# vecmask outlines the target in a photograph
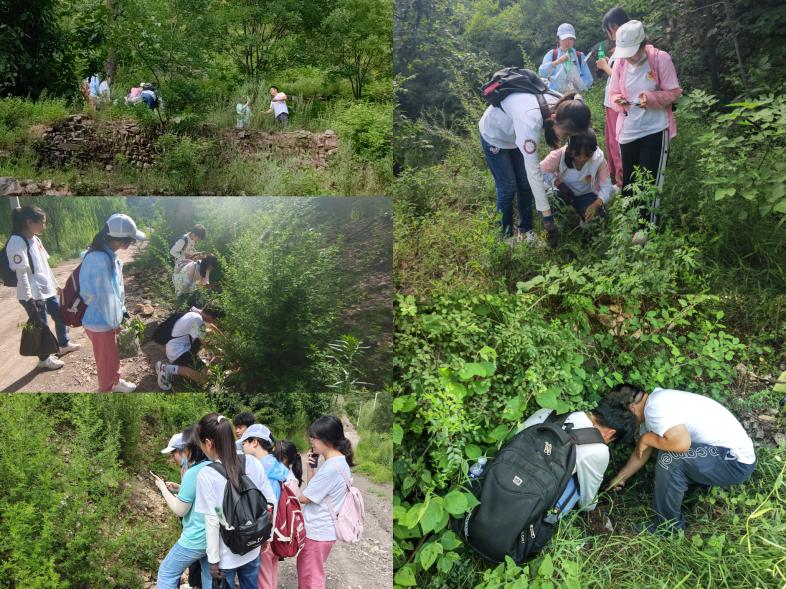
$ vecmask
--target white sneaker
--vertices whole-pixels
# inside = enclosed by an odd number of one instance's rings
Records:
[[[66,346],[59,347],[58,355],[62,355],[79,350],[82,347],[81,344],[69,342]]]
[[[59,369],[63,367],[65,363],[51,355],[44,360],[40,360],[37,364],[37,367],[42,369],[51,370],[55,370]]]
[[[114,386],[111,392],[126,393],[133,392],[136,388],[136,384],[128,382],[122,379],[120,379]]]
[[[166,365],[162,361],[157,361],[155,366],[157,375],[158,385],[161,390],[171,390],[172,387],[171,380],[165,369]]]
[[[542,247],[545,245],[543,241],[535,231],[531,230],[526,232],[524,236],[524,240],[528,245],[538,247]]]

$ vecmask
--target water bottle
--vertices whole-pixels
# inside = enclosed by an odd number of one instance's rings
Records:
[[[487,462],[487,457],[480,457],[476,462],[476,463],[471,466],[469,470],[469,479],[476,479],[480,477],[484,469]]]

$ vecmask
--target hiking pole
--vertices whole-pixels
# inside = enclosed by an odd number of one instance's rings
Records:
[[[19,198],[18,196],[10,196],[9,199],[9,203],[12,210],[13,210],[20,207],[20,203]]]

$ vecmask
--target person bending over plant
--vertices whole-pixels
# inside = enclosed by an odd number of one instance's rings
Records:
[[[723,487],[744,482],[749,479],[754,469],[756,460],[752,441],[736,417],[721,404],[707,397],[685,391],[657,388],[650,394],[630,384],[623,384],[612,389],[601,403],[617,409],[627,409],[634,415],[638,426],[643,426],[636,448],[625,465],[612,480],[607,489],[622,490],[627,480],[646,464],[653,452],[657,451],[653,505],[656,520],[636,527],[638,531],[656,532],[659,525],[668,523],[671,530],[686,528],[681,509],[682,501],[689,484]]]

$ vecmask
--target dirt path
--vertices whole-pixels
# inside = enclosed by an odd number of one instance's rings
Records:
[[[334,545],[326,564],[327,581],[325,589],[383,589],[392,587],[392,484],[381,485],[373,482],[358,474],[353,474],[354,483],[363,493],[365,509],[364,534],[360,542],[355,545],[338,542]],[[280,563],[278,589],[297,589],[297,581],[294,561],[288,560]],[[345,434],[356,448],[359,438],[350,423],[344,420]]]
[[[43,371],[36,368],[37,359],[33,357],[23,357],[19,355],[20,325],[27,320],[27,315],[17,300],[15,288],[0,287],[0,392],[88,392],[97,390],[97,377],[91,344],[82,328],[69,329],[71,341],[82,345],[81,350],[62,356],[66,366],[56,371]],[[154,370],[155,361],[163,359],[163,348],[149,341],[142,346],[142,352],[132,359],[121,361],[121,377],[138,385],[137,391],[158,391]],[[133,246],[127,250],[120,252],[120,258],[127,266],[123,269],[126,292],[126,305],[129,310],[144,300],[144,293],[137,280],[137,275],[132,263],[139,246]],[[64,262],[52,269],[59,284],[64,285],[69,275],[81,260],[73,259]],[[152,323],[153,317],[141,319]],[[50,327],[54,328],[50,320]]]

